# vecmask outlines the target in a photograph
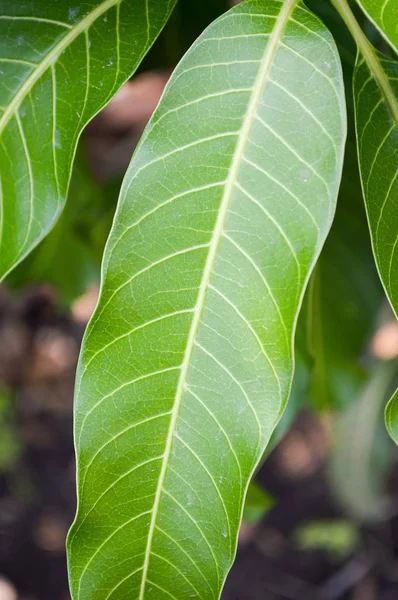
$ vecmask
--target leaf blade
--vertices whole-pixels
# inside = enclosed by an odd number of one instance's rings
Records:
[[[358,58],[354,74],[354,92],[357,140],[362,187],[376,262],[382,282],[396,315],[398,308],[398,252],[398,152],[398,86],[395,79],[398,74],[398,66],[396,62],[380,56],[378,60],[386,84],[380,88],[365,61]],[[390,90],[388,98],[383,92],[386,85]]]
[[[73,596],[81,598],[157,597],[217,597],[235,553],[237,532],[248,481],[279,418],[289,392],[293,368],[292,337],[303,290],[331,223],[341,172],[345,131],[344,94],[338,55],[326,29],[310,12],[295,3],[249,1],[240,4],[209,27],[180,63],[141,142],[125,180],[116,217],[104,260],[104,278],[100,302],[87,334],[78,376],[75,430],[79,467],[79,513],[69,538],[69,565]],[[113,564],[111,572],[103,561],[123,546],[130,566]],[[103,431],[110,400],[117,410]],[[319,92],[331,99],[328,111],[317,101]],[[118,508],[105,518],[104,505],[112,500]],[[131,433],[140,437],[139,447],[133,442],[119,437]],[[310,62],[316,44],[318,63]],[[272,148],[279,160],[272,159],[267,148]],[[313,132],[312,145],[304,143]],[[103,373],[94,383],[94,372]]]
[[[357,0],[358,3],[379,31],[398,53],[398,2],[395,0],[383,0],[383,2],[379,2],[378,0]]]
[[[77,141],[84,126],[111,98],[136,68],[162,28],[171,11],[173,2],[165,0],[152,0],[146,6],[144,0],[136,0],[132,3],[125,0],[93,0],[85,4],[86,12],[70,3],[47,7],[35,0],[21,6],[1,2],[0,32],[2,39],[0,47],[0,64],[2,72],[0,87],[0,185],[0,277],[4,277],[45,236],[59,216],[65,202]]]

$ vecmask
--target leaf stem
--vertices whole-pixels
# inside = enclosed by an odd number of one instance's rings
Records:
[[[372,75],[378,84],[384,96],[386,102],[389,107],[395,122],[398,124],[398,102],[388,79],[373,46],[366,37],[352,11],[347,0],[331,0],[331,2],[339,13],[345,23],[357,45],[358,49],[364,58]]]

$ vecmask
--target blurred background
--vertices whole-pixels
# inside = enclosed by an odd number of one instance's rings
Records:
[[[311,283],[312,302],[305,300],[298,327],[296,346],[296,372],[289,406],[248,494],[237,557],[223,595],[223,600],[338,600],[396,600],[398,596],[398,451],[385,432],[383,415],[385,405],[398,380],[398,328],[380,286],[373,263],[358,178],[353,131],[349,131],[347,157],[336,220]],[[158,101],[173,67],[206,26],[232,4],[226,0],[181,0],[171,20],[135,76],[87,127],[79,146],[67,207],[54,231],[9,277],[0,290],[0,600],[69,600],[66,567],[65,538],[75,512],[75,470],[72,431],[74,377],[82,335],[96,303],[99,287],[101,256],[112,221],[122,178],[141,133]],[[350,79],[356,51],[342,23],[327,0],[307,2],[331,28],[339,47],[347,83],[347,106],[352,110]],[[362,25],[379,50],[389,52],[372,27],[358,14]]]

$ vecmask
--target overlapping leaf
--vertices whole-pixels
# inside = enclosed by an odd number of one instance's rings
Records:
[[[359,55],[354,76],[354,94],[359,161],[363,191],[376,261],[383,284],[396,314],[398,310],[398,98],[398,63],[375,54],[367,54],[368,63]]]
[[[364,374],[360,364],[360,359],[370,336],[383,295],[373,260],[368,228],[363,203],[356,156],[355,141],[350,140],[346,147],[344,170],[335,220],[314,272],[300,320],[304,322],[307,332],[306,338],[309,343],[309,350],[313,358],[313,367],[311,375],[310,393],[313,404],[319,409],[341,408],[353,401],[358,393]]]
[[[75,433],[78,462],[79,513],[69,536],[69,566],[73,600],[89,600],[217,598],[235,553],[237,531],[248,481],[286,404],[292,376],[292,337],[304,288],[332,221],[341,172],[345,134],[344,94],[339,59],[332,38],[322,23],[295,0],[248,0],[231,10],[204,33],[179,65],[133,159],[122,189],[120,203],[104,258],[102,294],[85,339],[77,380]]]
[[[358,61],[354,79],[354,89],[358,148],[363,190],[376,261],[380,275],[395,314],[398,315],[398,62],[379,56],[376,60],[376,67],[371,74],[368,65],[363,59]],[[386,424],[391,435],[397,442],[397,416],[398,394],[391,398],[386,411]]]
[[[367,15],[383,35],[395,49],[398,53],[398,0],[356,0],[367,14]]]
[[[52,227],[64,205],[77,140],[83,127],[114,94],[137,66],[164,24],[175,0],[90,0],[83,3],[30,0],[26,2],[0,1],[0,279],[24,257]]]

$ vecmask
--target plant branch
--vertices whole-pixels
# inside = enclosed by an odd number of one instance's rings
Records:
[[[346,24],[357,45],[359,51],[365,60],[372,75],[378,84],[384,96],[386,102],[389,107],[395,122],[398,126],[398,102],[387,76],[382,66],[374,48],[362,30],[351,9],[347,0],[330,0]]]

